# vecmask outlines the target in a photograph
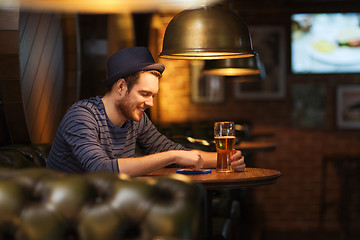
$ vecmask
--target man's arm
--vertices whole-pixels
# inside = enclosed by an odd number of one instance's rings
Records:
[[[204,160],[204,163],[203,167],[206,168],[216,168],[217,158],[217,153],[215,152],[209,152],[203,151],[199,151],[201,155],[201,156]]]
[[[199,170],[202,168],[216,168],[217,154],[216,152],[208,152],[197,150],[188,151],[180,150],[172,150],[170,151],[162,152],[135,158],[118,158],[118,165],[120,173],[123,173],[132,176],[140,176],[164,167],[169,165],[173,163],[183,166],[191,168],[195,170]],[[241,154],[241,151],[235,150],[232,157],[233,160],[232,165],[235,171],[244,171],[245,167],[244,158]]]
[[[198,151],[171,150],[171,151],[162,152],[134,158],[118,158],[118,164],[119,172],[126,174],[130,176],[140,176],[164,167],[169,165],[173,163],[183,166],[191,168],[195,170],[199,170],[203,167],[204,160]]]

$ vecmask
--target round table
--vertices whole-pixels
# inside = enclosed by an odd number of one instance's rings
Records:
[[[276,182],[281,175],[279,171],[275,170],[259,168],[245,168],[245,172],[225,173],[219,173],[214,169],[212,169],[212,172],[207,174],[197,174],[193,175],[185,174],[194,181],[201,183],[205,188],[210,190],[223,189],[225,188],[230,189],[238,189],[244,187],[249,187],[261,185],[271,184]],[[146,175],[147,176],[159,176],[172,174],[176,174],[177,168],[162,168]]]
[[[204,217],[206,223],[204,227],[204,240],[207,240],[211,238],[212,230],[212,191],[223,189],[238,189],[242,188],[270,184],[275,183],[281,175],[280,171],[275,170],[259,168],[245,168],[245,172],[225,173],[220,173],[216,172],[216,169],[212,169],[211,173],[205,174],[184,174],[194,181],[199,183],[203,185],[206,190],[205,195],[204,205],[205,211]],[[166,175],[177,174],[176,171],[179,168],[162,168],[146,175],[141,177],[165,176]]]

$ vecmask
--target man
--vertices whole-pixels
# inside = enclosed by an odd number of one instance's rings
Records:
[[[179,165],[197,170],[203,167],[208,168],[216,166],[216,153],[193,150],[189,150],[178,144],[173,142],[157,131],[144,111],[153,105],[153,99],[158,92],[159,79],[165,68],[163,64],[155,62],[149,50],[144,47],[133,47],[119,51],[110,57],[107,64],[108,76],[103,82],[107,87],[107,92],[102,98],[98,96],[75,103],[68,111],[62,120],[59,127],[47,161],[47,167],[65,172],[73,172],[80,173],[92,171],[107,171],[118,172],[134,176],[139,176],[174,163]],[[245,167],[244,159],[239,150],[233,156],[233,167],[238,171],[243,171]],[[135,157],[136,144],[145,152],[146,156]]]

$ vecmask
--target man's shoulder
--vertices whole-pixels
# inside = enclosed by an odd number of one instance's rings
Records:
[[[83,109],[91,110],[89,111],[93,112],[98,112],[102,110],[103,108],[103,106],[100,98],[98,97],[91,97],[93,98],[84,99],[80,100],[75,103],[70,107],[69,111],[75,111]]]
[[[84,118],[89,120],[92,119],[99,121],[103,121],[105,119],[105,115],[104,108],[102,102],[100,98],[94,98],[96,97],[92,98],[80,100],[73,104],[68,110],[64,117],[67,121],[70,119],[84,119]]]
[[[106,118],[99,103],[100,98],[98,99],[94,98],[91,98],[87,99],[79,100],[70,107],[62,120],[61,126],[74,126],[80,124],[88,124],[89,126],[98,125],[101,123],[106,122]]]
[[[100,97],[90,97],[92,98],[84,99],[80,100],[73,104],[73,107],[88,107],[92,108],[94,107],[98,107],[100,106],[102,102]]]

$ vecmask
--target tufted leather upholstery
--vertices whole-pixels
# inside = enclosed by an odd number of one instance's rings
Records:
[[[131,239],[199,239],[201,205],[203,200],[203,190],[201,186],[190,181],[186,176],[180,175],[152,178],[131,178],[111,173],[90,173],[82,175],[63,174],[44,168],[10,169],[1,168],[0,173],[0,239],[43,240],[50,240],[82,239],[86,240]]]
[[[50,150],[51,144],[33,144],[29,145],[21,144],[13,144],[9,145],[0,147],[0,167],[15,168],[43,167],[45,167],[47,159]]]

